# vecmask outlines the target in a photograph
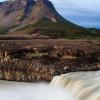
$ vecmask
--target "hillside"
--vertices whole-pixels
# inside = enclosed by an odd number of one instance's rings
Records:
[[[100,30],[98,29],[90,29],[86,28],[76,25],[75,24],[71,22],[66,19],[65,19],[58,13],[56,9],[53,5],[49,0],[36,0],[38,1],[30,0],[17,0],[13,1],[7,1],[0,3],[0,34],[2,34],[1,36],[5,35],[8,36],[19,36],[40,37],[44,36],[49,37],[47,36],[54,38],[95,38],[100,37]]]

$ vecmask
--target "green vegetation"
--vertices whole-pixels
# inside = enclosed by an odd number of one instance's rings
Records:
[[[84,38],[89,39],[93,38],[91,39],[100,39],[100,30],[96,29],[91,29],[85,28],[78,26],[75,25],[70,23],[62,23],[60,22],[54,23],[50,21],[46,20],[41,20],[39,21],[35,24],[30,24],[23,27],[17,30],[17,31],[28,30],[30,34],[31,30],[33,32],[37,32],[43,35],[49,36],[53,38],[63,38],[74,39],[78,39],[82,38],[82,39]]]
[[[8,30],[8,28],[2,27],[0,27],[0,35],[3,34],[5,34]]]
[[[39,22],[33,26],[36,26],[34,27],[40,30],[42,34],[53,37],[62,38],[73,38],[71,39],[76,38],[93,38],[100,37],[100,30],[97,31],[96,29],[94,30],[88,29],[81,27],[68,23],[63,23],[59,22],[57,23],[53,23],[49,21],[41,21]]]
[[[18,29],[17,30],[17,31],[30,30],[34,28],[34,24],[31,24],[27,25]]]

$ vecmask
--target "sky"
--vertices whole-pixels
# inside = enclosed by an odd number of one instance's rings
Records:
[[[70,21],[81,26],[90,27],[96,28],[100,28],[100,0],[49,0],[52,1],[55,6],[55,7],[60,14],[65,18]],[[0,1],[4,1],[5,0],[0,0]]]
[[[60,14],[64,16],[66,19],[71,21],[79,25],[87,27],[93,27],[100,28],[100,0],[51,0],[54,4],[55,5],[57,10],[58,10]]]

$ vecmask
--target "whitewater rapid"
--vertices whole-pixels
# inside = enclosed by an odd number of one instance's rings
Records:
[[[58,87],[62,87],[67,91],[69,91],[69,93],[73,94],[74,97],[78,100],[100,100],[100,71],[95,71],[97,72],[76,72],[63,75],[54,77],[54,78],[51,83],[50,86]]]
[[[100,100],[100,71],[95,71],[97,72],[78,72],[70,73],[63,75],[54,77],[51,83],[50,84],[42,83],[32,83],[14,82],[4,81],[0,81],[0,100]]]

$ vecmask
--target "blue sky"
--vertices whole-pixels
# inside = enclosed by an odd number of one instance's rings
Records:
[[[100,28],[100,0],[51,0],[54,4],[56,7],[56,8],[59,12],[61,14],[67,19],[79,25],[87,27],[95,27]]]
[[[56,8],[58,12],[66,18],[66,19],[71,21],[79,25],[87,27],[95,27],[100,28],[100,0],[49,0],[52,1]],[[4,1],[2,0],[0,0],[0,1]]]

